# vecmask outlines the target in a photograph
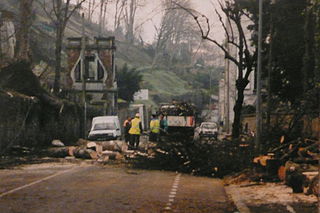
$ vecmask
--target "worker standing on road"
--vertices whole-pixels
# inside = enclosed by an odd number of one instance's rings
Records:
[[[160,116],[160,131],[161,135],[162,135],[166,134],[168,129],[168,125],[167,121],[162,113]]]
[[[130,117],[129,117],[124,121],[123,125],[124,129],[124,133],[125,141],[129,146],[130,136],[129,131],[131,127],[131,122],[132,118]]]
[[[131,127],[129,131],[130,137],[130,144],[129,148],[133,149],[137,149],[139,146],[140,135],[142,131],[142,126],[140,118],[140,114],[138,113],[136,113],[135,117],[131,122]]]
[[[160,131],[160,122],[156,115],[154,113],[152,116],[152,120],[150,122],[150,136],[149,141],[156,142],[157,142],[159,137]]]

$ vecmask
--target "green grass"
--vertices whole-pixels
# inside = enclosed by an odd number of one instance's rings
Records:
[[[168,71],[164,70],[145,70],[141,72],[143,76],[144,85],[148,90],[149,88],[150,95],[157,94],[168,96],[175,96],[182,95],[186,93],[191,92],[191,90],[188,86],[187,82],[183,80],[173,72]]]

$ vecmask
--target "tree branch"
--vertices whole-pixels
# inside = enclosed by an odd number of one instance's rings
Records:
[[[226,58],[232,61],[237,66],[239,66],[239,63],[235,57],[231,56],[229,52],[227,51],[225,47],[215,40],[211,38],[208,36],[210,32],[210,27],[209,20],[205,15],[201,15],[201,17],[205,18],[208,29],[205,33],[201,25],[197,16],[191,12],[193,10],[184,7],[178,3],[174,2],[173,3],[190,14],[194,19],[201,33],[202,40],[203,39],[207,40],[213,43],[221,49],[224,53]]]
[[[75,11],[81,7],[81,5],[87,0],[82,0],[78,3],[77,3],[75,7],[70,11],[68,16],[66,17],[66,21],[68,21]]]

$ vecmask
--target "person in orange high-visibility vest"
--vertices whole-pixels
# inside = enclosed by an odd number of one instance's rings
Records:
[[[125,141],[129,146],[130,136],[129,131],[131,127],[131,122],[132,118],[130,117],[128,117],[127,120],[125,120],[123,124],[124,132],[124,137]]]
[[[130,137],[130,143],[129,148],[132,149],[137,149],[139,147],[140,135],[142,131],[142,126],[140,118],[140,114],[138,113],[136,113],[135,118],[131,120],[131,127],[129,131]]]

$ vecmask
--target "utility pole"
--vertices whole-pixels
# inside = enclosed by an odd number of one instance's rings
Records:
[[[84,64],[85,58],[85,54],[86,40],[85,36],[84,19],[84,13],[82,13],[82,29],[81,48],[81,54],[80,52],[81,58],[81,66],[82,84],[82,96],[84,107],[84,115],[83,119],[84,125],[83,134],[84,132],[84,137],[86,140],[87,132],[87,112],[86,93],[86,81],[85,66],[85,62]]]
[[[226,69],[226,84],[227,88],[226,97],[226,103],[227,107],[226,112],[226,131],[228,135],[230,132],[230,62],[231,61],[227,60]],[[229,48],[229,44],[227,42],[227,51],[230,52]]]
[[[271,120],[271,79],[272,65],[272,61],[273,37],[273,27],[274,29],[273,22],[273,5],[275,4],[275,0],[273,0],[271,1],[270,22],[270,32],[268,41],[269,43],[268,63],[268,86],[267,111],[267,117],[266,124],[268,131],[270,130]]]
[[[211,121],[212,109],[211,105],[212,103],[211,99],[212,93],[212,82],[211,84],[212,76],[212,69],[210,69],[209,74],[209,113],[210,119]]]
[[[0,10],[0,69],[2,65],[2,57],[3,59],[2,54],[2,37],[1,39],[2,33],[1,29],[2,25],[2,13]]]
[[[263,0],[259,0],[259,13],[258,40],[258,59],[257,78],[257,91],[256,96],[257,94],[256,103],[256,128],[255,145],[255,149],[257,154],[260,154],[261,150],[261,123],[262,125],[261,118],[262,120],[261,111],[261,81],[262,61],[262,54],[261,56],[262,50],[262,28],[263,4]]]

